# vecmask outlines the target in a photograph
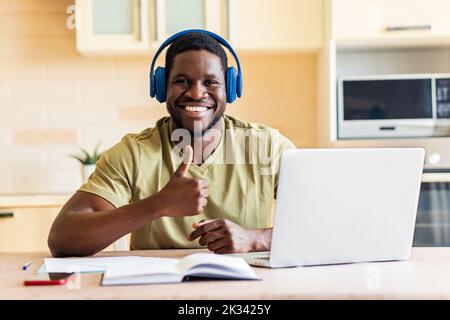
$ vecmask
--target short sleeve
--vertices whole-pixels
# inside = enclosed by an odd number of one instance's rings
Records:
[[[132,186],[134,185],[135,175],[134,171],[136,167],[136,159],[138,159],[139,150],[132,135],[126,135],[122,141],[103,153],[99,160],[97,161],[95,170],[86,183],[84,183],[78,190],[95,194],[105,199],[117,208],[124,205],[129,204],[132,197]]]

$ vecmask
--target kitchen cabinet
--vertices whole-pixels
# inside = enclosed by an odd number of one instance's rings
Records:
[[[317,51],[322,45],[323,0],[317,0],[155,0],[77,0],[77,30],[76,34],[77,50],[83,54],[90,55],[148,55],[154,52],[167,37],[181,30],[193,28],[210,30],[230,40],[234,48],[242,50],[274,50]]]
[[[77,31],[76,33],[77,50],[83,54],[92,55],[98,54],[105,55],[137,55],[148,54],[152,51],[156,50],[167,37],[179,31],[186,29],[206,29],[225,36],[227,28],[226,1],[222,0],[76,0],[76,7]]]
[[[49,251],[47,243],[47,239],[52,223],[68,197],[64,196],[0,196],[0,252],[45,252]]]
[[[149,49],[151,32],[156,28],[150,28],[151,9],[148,6],[148,1],[124,0],[76,0],[76,42],[78,51],[85,54],[144,51]]]
[[[223,0],[157,0],[157,19],[158,41],[157,46],[169,36],[183,30],[190,29],[206,29],[227,38],[228,19],[227,16],[227,1]]]
[[[318,139],[320,147],[344,147],[350,143],[354,147],[386,146],[390,139],[373,140],[364,142],[360,140],[348,141],[337,138],[337,103],[338,99],[337,82],[340,76],[375,76],[436,73],[443,74],[450,72],[448,61],[450,42],[450,21],[447,17],[450,7],[450,0],[416,0],[412,1],[400,0],[393,1],[385,0],[324,0],[324,44],[318,55]],[[430,153],[447,153],[449,137],[443,137],[439,139],[406,139],[396,140],[394,147],[401,147],[408,144],[421,145]]]
[[[69,199],[70,195],[16,195],[6,196],[4,195],[0,197],[0,252],[12,253],[19,252],[49,252],[47,241],[48,235],[52,224],[65,202]],[[124,240],[120,239],[117,243],[110,246],[105,250],[110,251],[116,248],[120,240],[120,248],[122,249]]]
[[[234,47],[238,49],[263,50],[287,50],[314,51],[320,48],[322,44],[323,0],[279,0],[275,1],[271,0],[229,0],[230,40]]]
[[[450,12],[450,1],[446,0],[360,0],[329,0],[331,8],[331,36],[341,47],[385,45],[390,46],[435,44],[450,43],[450,20],[447,13]]]
[[[37,252],[48,251],[47,238],[51,225],[60,208],[54,207],[26,208],[24,207],[9,207],[0,209],[0,252]]]

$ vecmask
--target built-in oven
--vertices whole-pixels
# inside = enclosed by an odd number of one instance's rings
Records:
[[[450,247],[450,170],[437,172],[433,170],[425,170],[422,181],[418,207],[414,237],[413,246],[420,247]]]

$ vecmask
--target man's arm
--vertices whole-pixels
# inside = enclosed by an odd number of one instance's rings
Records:
[[[200,179],[194,179],[186,176],[193,156],[192,148],[188,147],[186,151],[182,162],[172,178],[161,191],[140,201],[117,208],[103,198],[90,193],[78,191],[65,205],[55,220],[50,231],[48,239],[48,245],[53,256],[83,256],[95,254],[108,246],[121,237],[147,224],[153,220],[163,216],[178,217],[195,215],[202,212],[207,203],[208,190],[207,181]]]
[[[162,216],[164,208],[159,194],[150,197],[138,202],[118,208],[115,208],[111,203],[96,195],[84,192],[78,191],[71,198],[63,208],[55,220],[50,231],[48,239],[48,245],[53,256],[80,256],[91,255],[102,250],[121,237],[147,223]]]

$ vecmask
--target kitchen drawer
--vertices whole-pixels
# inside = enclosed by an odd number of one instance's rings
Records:
[[[450,19],[448,19],[448,12],[450,12],[450,1],[446,0],[353,0],[332,0],[332,38],[336,40],[339,45],[340,42],[363,41],[368,40],[384,42],[394,45],[398,44],[401,45],[404,40],[413,44],[415,42],[419,45],[431,38],[438,38],[442,40],[448,39],[450,42]],[[401,41],[396,43],[397,40]]]

